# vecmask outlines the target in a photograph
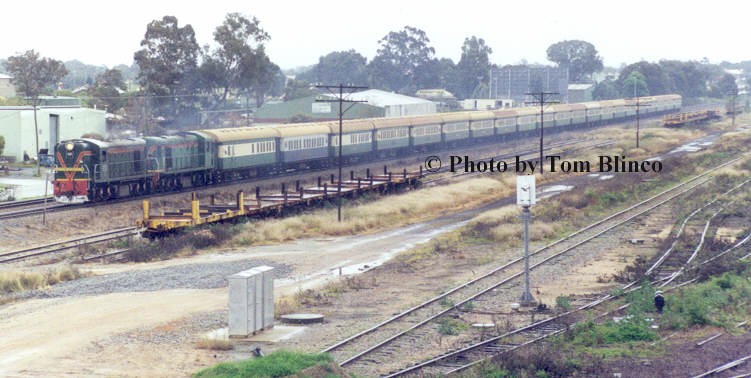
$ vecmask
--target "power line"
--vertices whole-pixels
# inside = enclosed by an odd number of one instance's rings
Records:
[[[627,104],[624,106],[631,107],[636,107],[636,148],[639,148],[639,142],[640,138],[639,134],[640,130],[640,108],[643,107],[648,107],[652,105],[646,104],[641,104],[639,101],[640,97],[637,96],[635,100],[635,104]]]
[[[525,93],[525,95],[534,97],[534,101],[528,101],[524,104],[539,104],[540,108],[540,144],[539,148],[540,154],[540,174],[543,174],[544,157],[543,153],[544,139],[544,109],[545,105],[559,103],[559,101],[551,100],[547,100],[551,97],[548,96],[558,95],[558,92],[551,92],[539,91],[541,92]]]
[[[338,182],[337,186],[338,210],[338,222],[341,222],[341,206],[342,202],[341,197],[342,166],[343,126],[343,115],[357,103],[363,103],[368,102],[363,100],[352,100],[344,98],[345,90],[346,88],[348,96],[355,91],[368,88],[364,86],[345,85],[341,83],[337,85],[316,85],[316,88],[324,88],[328,90],[330,94],[334,95],[337,99],[316,99],[315,102],[325,102],[329,103],[334,102],[338,102],[339,106],[339,126],[338,149]],[[343,109],[343,104],[345,102],[350,104],[347,109]],[[338,90],[338,94],[334,91]]]

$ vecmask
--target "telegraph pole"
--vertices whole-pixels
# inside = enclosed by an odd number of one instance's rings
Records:
[[[643,107],[648,107],[652,105],[646,104],[640,104],[639,99],[641,98],[637,96],[635,100],[635,104],[628,104],[625,106],[632,107],[636,107],[636,148],[639,148],[640,132],[640,108]]]
[[[540,174],[543,174],[544,157],[543,153],[544,139],[544,109],[545,105],[559,103],[559,101],[549,100],[550,96],[557,95],[560,93],[556,92],[551,92],[539,91],[541,92],[527,93],[525,95],[533,97],[534,101],[525,102],[525,104],[539,104],[540,108]]]
[[[38,128],[37,113],[37,109],[39,102],[38,95],[35,95],[32,100],[33,102],[33,114],[34,118],[35,138],[35,144],[36,152],[35,150],[36,162],[36,175],[40,177],[41,173],[39,151],[39,135]]]
[[[738,91],[736,87],[732,93],[732,103],[731,107],[732,117],[732,127],[735,128],[736,112],[736,100],[738,95]]]
[[[343,135],[343,115],[357,103],[364,103],[367,101],[359,101],[346,99],[344,98],[345,90],[347,90],[346,94],[348,95],[358,90],[366,89],[369,87],[361,86],[345,85],[341,83],[337,85],[316,85],[316,88],[324,88],[328,90],[330,94],[334,95],[336,99],[329,100],[325,99],[316,99],[315,102],[337,102],[339,106],[339,115],[338,113],[339,123],[338,150],[338,165],[337,202],[337,216],[338,222],[341,222],[341,215],[342,195],[341,191],[342,187],[342,167],[343,161],[342,157]],[[347,109],[343,109],[343,103],[346,103],[350,104]]]

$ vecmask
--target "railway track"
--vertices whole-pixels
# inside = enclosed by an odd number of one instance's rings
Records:
[[[334,168],[330,168],[315,169],[303,171],[295,171],[283,172],[271,177],[261,177],[247,178],[223,182],[211,186],[193,187],[187,187],[166,192],[155,193],[145,196],[124,197],[112,199],[102,202],[87,203],[83,205],[60,205],[51,201],[48,205],[47,212],[55,212],[79,209],[86,207],[102,206],[116,204],[125,202],[142,200],[145,198],[153,199],[171,195],[204,190],[211,190],[227,186],[241,184],[261,180],[272,180],[282,178],[288,179],[291,178],[317,172],[323,172]],[[44,209],[38,208],[2,213],[0,213],[0,220],[16,218],[44,214]],[[43,199],[35,199],[24,201],[15,201],[4,204],[0,204],[0,210],[22,206],[37,205],[44,203]],[[356,163],[346,166],[351,169],[361,169],[374,162],[370,162],[365,164],[360,163]],[[397,161],[392,157],[385,157],[387,158],[375,160],[379,162],[386,162]],[[480,144],[486,147],[499,142],[491,140]],[[611,126],[627,123],[633,121],[625,121],[610,125]],[[413,157],[419,157],[424,154],[419,153],[415,153]],[[467,146],[459,147],[464,150],[471,148]],[[522,153],[509,154],[506,156],[514,156]],[[548,144],[548,148],[553,148],[557,146]],[[579,132],[583,130],[571,130],[571,132]],[[650,118],[658,119],[661,116],[655,116]],[[523,137],[532,140],[533,137]],[[565,145],[570,143],[565,142],[560,145]],[[442,150],[438,152],[448,152],[450,151]],[[540,151],[536,149],[528,152]],[[585,131],[589,129],[582,129]]]
[[[422,185],[434,185],[451,181],[457,178],[461,177],[479,175],[485,173],[480,171],[465,171],[463,169],[454,173],[439,170],[435,172],[425,172],[426,176],[434,175],[439,177],[423,181]],[[516,152],[512,154],[504,154],[491,157],[473,159],[474,163],[505,160],[514,158],[519,156],[521,160],[537,160],[539,156],[539,149],[535,148],[531,148]],[[576,139],[563,142],[551,143],[544,148],[544,151],[549,152],[553,150],[575,145],[586,140],[582,139]],[[566,154],[582,150],[607,146],[615,143],[610,141],[585,144],[572,149],[563,151]],[[506,172],[512,172],[515,168],[515,162],[509,162]]]
[[[58,204],[51,201],[45,206],[39,207],[36,203],[37,207],[32,208],[0,213],[0,220],[7,219],[12,219],[36,215],[40,215],[46,212],[51,213],[62,210],[64,208],[74,208],[63,204]]]
[[[420,343],[420,339],[434,330],[437,320],[470,301],[476,301],[499,287],[517,282],[523,272],[520,268],[524,259],[518,258],[491,271],[476,279],[454,288],[442,294],[323,350],[332,353],[339,364],[368,375],[382,374],[385,361],[391,361],[398,353]],[[536,251],[531,254],[532,270],[571,251],[585,243],[687,192],[709,180],[705,177],[715,171],[718,167],[683,182],[650,198],[590,225],[566,237],[552,243]],[[730,165],[740,159],[736,159],[720,166]],[[441,304],[453,303],[453,306],[447,307]]]
[[[426,361],[386,375],[387,377],[410,376],[414,375],[425,376],[445,376],[464,370],[495,356],[515,350],[561,333],[571,328],[574,324],[588,319],[583,312],[592,310],[605,303],[615,300],[624,294],[638,289],[639,280],[635,280],[622,287],[622,294],[617,296],[608,294],[568,312],[540,321],[454,351],[449,352]],[[653,286],[662,288],[666,291],[673,290],[694,281],[693,279],[669,286],[676,276],[671,274],[663,274],[660,269],[664,268],[669,272],[673,272],[677,264],[671,264],[667,258],[671,253],[671,249],[667,249],[652,267],[652,271],[658,278],[652,282]],[[733,367],[747,360],[750,356],[730,362],[696,377],[704,377]],[[685,254],[679,268],[681,271],[690,266],[697,256],[697,252]],[[726,196],[748,182],[747,180],[696,210],[703,210],[716,203],[718,199]],[[629,306],[627,304],[613,310],[597,315],[594,320],[619,313]],[[724,254],[736,249],[742,242],[720,253]],[[695,251],[700,251],[703,243],[703,238],[701,238]],[[697,264],[702,265],[713,260],[709,259]]]
[[[20,200],[5,202],[0,203],[0,210],[10,209],[19,207],[23,207],[25,206],[43,204],[45,200],[44,198],[34,198],[36,199]],[[50,203],[54,203],[54,199],[50,196],[46,198]]]
[[[696,209],[686,217],[676,233],[673,237],[673,241],[670,246],[666,251],[645,273],[646,276],[654,275],[654,271],[659,267],[660,273],[655,277],[662,283],[657,286],[662,287],[667,286],[684,272],[686,267],[697,257],[704,247],[712,222],[732,201],[724,204],[721,200],[727,197],[732,193],[749,183],[751,180],[746,180],[723,193],[713,200]],[[681,237],[686,229],[687,224],[691,222],[696,224],[694,226],[702,229],[695,247],[691,250],[686,248],[676,249]],[[705,217],[699,217],[702,213]],[[703,218],[707,218],[705,222]]]
[[[127,227],[84,236],[64,240],[42,245],[29,247],[13,251],[0,253],[0,264],[20,261],[58,253],[85,245],[139,235],[140,229],[133,227]]]
[[[750,361],[751,361],[751,354],[731,361],[697,375],[691,378],[702,378],[712,376],[730,370]],[[734,377],[747,377],[751,376],[751,372],[749,374],[747,369],[746,372],[739,375],[735,375]]]

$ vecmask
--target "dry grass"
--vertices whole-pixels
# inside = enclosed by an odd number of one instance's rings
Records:
[[[288,218],[262,221],[253,223],[242,231],[234,239],[238,245],[272,243],[286,241],[308,236],[321,235],[337,236],[370,232],[387,227],[396,227],[437,216],[447,211],[457,211],[474,207],[498,198],[511,192],[514,188],[512,180],[513,176],[509,175],[495,178],[479,178],[445,186],[425,189],[379,199],[369,203],[343,208],[343,219],[341,223],[330,221],[336,217],[336,210],[330,209]]]
[[[56,284],[60,282],[73,280],[85,275],[75,267],[68,266],[63,268],[48,270],[44,272],[30,271],[0,271],[0,294],[10,294],[15,292],[19,292],[27,290],[39,289],[47,286]]]
[[[231,341],[226,339],[208,338],[202,338],[195,343],[195,347],[198,349],[216,350],[225,351],[234,349],[234,345]]]
[[[298,290],[294,295],[284,295],[278,298],[275,303],[275,317],[278,319],[282,315],[298,312],[303,308],[319,306],[326,306],[331,304],[333,299],[338,297],[347,292],[369,289],[377,285],[374,276],[371,280],[367,280],[361,276],[345,276],[316,289],[312,289]]]

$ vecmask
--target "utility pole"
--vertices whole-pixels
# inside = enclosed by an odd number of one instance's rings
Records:
[[[338,103],[339,109],[339,115],[338,113],[339,123],[338,150],[338,172],[337,195],[337,216],[338,222],[341,222],[341,215],[342,195],[341,191],[342,187],[342,167],[343,161],[342,157],[343,135],[343,115],[353,107],[357,103],[364,103],[367,101],[359,101],[346,99],[344,98],[345,90],[347,90],[346,94],[349,95],[358,90],[366,89],[369,87],[361,86],[345,85],[341,83],[337,85],[316,85],[316,88],[324,88],[328,90],[330,94],[334,95],[336,99],[326,100],[328,99],[316,99],[315,102],[334,102]],[[343,109],[343,103],[346,103],[350,104],[347,109]]]
[[[35,175],[40,176],[41,174],[39,151],[39,134],[38,129],[37,112],[37,108],[39,101],[38,95],[36,95],[32,98],[33,110],[34,121],[35,133],[35,143],[36,153],[35,151],[37,171]]]
[[[652,105],[646,104],[639,104],[640,97],[636,95],[636,83],[635,85],[635,104],[627,104],[626,107],[636,107],[636,148],[639,148],[640,144],[639,145],[640,137],[640,107],[648,107]]]
[[[738,95],[738,91],[736,87],[732,93],[732,103],[731,107],[732,117],[732,127],[735,128],[736,112],[736,100]]]
[[[544,157],[543,153],[544,139],[544,109],[545,105],[559,103],[559,101],[549,100],[550,96],[557,95],[560,93],[556,92],[551,92],[539,91],[541,92],[527,93],[525,95],[534,97],[534,101],[528,101],[524,104],[539,104],[540,108],[540,148],[539,146],[540,154],[540,174],[543,174]]]

